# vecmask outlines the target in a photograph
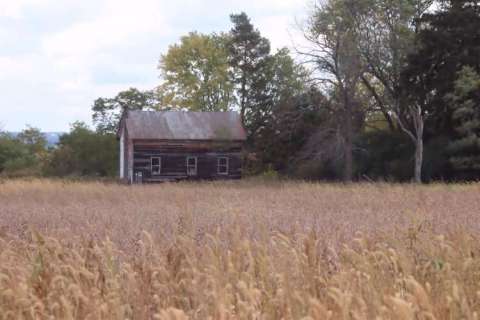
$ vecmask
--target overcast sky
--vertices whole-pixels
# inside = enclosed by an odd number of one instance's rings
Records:
[[[151,89],[160,82],[156,68],[160,54],[165,52],[169,44],[176,42],[180,36],[194,30],[207,33],[214,31],[226,31],[230,29],[229,13],[245,11],[262,34],[271,40],[273,48],[292,45],[292,35],[295,31],[295,21],[304,18],[308,5],[306,0],[87,0],[0,0],[0,128],[10,131],[17,131],[29,124],[47,131],[66,131],[74,120],[82,120],[90,123],[92,101],[98,97],[110,97],[122,90],[132,87]]]

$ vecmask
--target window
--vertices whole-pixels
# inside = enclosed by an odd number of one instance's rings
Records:
[[[187,168],[187,175],[191,176],[196,175],[197,175],[197,157],[187,157],[187,164],[186,162]]]
[[[161,173],[161,158],[159,157],[152,157],[151,160],[151,171],[152,175],[160,175]]]
[[[217,159],[217,173],[220,174],[224,175],[228,175],[229,167],[229,159],[226,157],[220,157],[218,158]]]

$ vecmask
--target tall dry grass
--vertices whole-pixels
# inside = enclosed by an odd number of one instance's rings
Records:
[[[480,245],[477,240],[480,227],[477,216],[480,211],[480,185],[442,185],[420,186],[379,184],[339,185],[281,182],[264,183],[251,181],[207,183],[186,183],[131,187],[109,184],[36,180],[32,181],[7,181],[0,185],[0,319],[299,319],[477,319],[480,308]]]

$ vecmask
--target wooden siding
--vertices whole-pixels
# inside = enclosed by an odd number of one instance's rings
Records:
[[[237,141],[231,142],[189,141],[159,141],[139,140],[133,142],[133,168],[134,176],[141,171],[143,182],[186,179],[236,179],[241,178],[242,162],[242,142]],[[228,175],[217,173],[217,158],[226,156],[229,160]],[[197,157],[197,175],[193,176],[188,176],[186,162],[187,157]],[[161,175],[152,175],[150,163],[152,157],[161,157]]]

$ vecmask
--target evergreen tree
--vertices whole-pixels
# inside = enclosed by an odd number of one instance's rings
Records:
[[[260,35],[260,32],[254,28],[246,14],[242,12],[241,14],[231,14],[231,20],[234,25],[230,32],[229,53],[229,61],[232,71],[232,79],[236,89],[236,96],[242,121],[248,128],[250,122],[252,110],[260,105],[269,103],[269,97],[266,93],[266,88],[268,84],[268,78],[266,74],[268,70],[268,63],[270,51],[270,44],[268,40]]]
[[[450,161],[453,167],[457,170],[462,173],[462,178],[470,177],[480,179],[480,76],[472,67],[465,67],[458,73],[458,78],[455,82],[455,92],[449,97],[453,106],[453,120],[456,133],[455,138],[450,144],[449,150],[452,154]]]
[[[442,135],[453,136],[455,132],[453,112],[454,108],[450,100],[445,97],[455,92],[455,84],[459,72],[467,65],[477,72],[480,72],[480,3],[464,0],[450,0],[442,2],[441,9],[435,12],[423,15],[417,24],[418,30],[416,37],[416,50],[408,57],[408,64],[403,73],[404,87],[406,93],[417,103],[424,105],[426,110],[430,115],[429,124],[426,129],[427,138],[433,135]]]
[[[250,135],[255,139],[259,139],[262,130],[264,130],[273,123],[276,111],[281,105],[290,104],[296,97],[305,93],[306,84],[308,76],[304,67],[296,63],[292,58],[288,49],[282,48],[276,53],[267,57],[265,61],[263,72],[259,73],[254,85],[255,99],[255,103],[247,111],[248,127]]]

